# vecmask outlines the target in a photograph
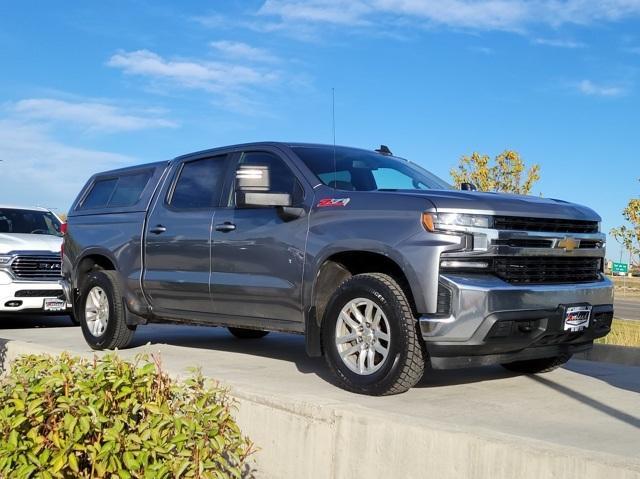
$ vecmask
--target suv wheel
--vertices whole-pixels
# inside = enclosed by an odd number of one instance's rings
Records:
[[[117,273],[113,271],[98,271],[89,273],[82,289],[78,313],[78,317],[84,337],[91,348],[98,350],[106,349],[125,348],[129,345],[136,329],[126,325],[124,306],[122,301],[123,295],[119,283]]]
[[[269,331],[256,330],[241,328],[231,327],[227,327],[230,333],[237,338],[242,339],[258,339],[263,337],[267,335]]]
[[[333,295],[327,307],[322,328],[323,347],[327,363],[343,388],[353,392],[372,395],[387,395],[405,392],[416,384],[423,375],[426,356],[424,346],[416,331],[416,321],[406,297],[398,283],[388,275],[377,273],[358,274],[344,282]]]
[[[554,357],[519,361],[501,364],[504,368],[510,371],[521,373],[530,374],[544,373],[553,371],[563,365],[571,359],[572,354],[564,354]]]

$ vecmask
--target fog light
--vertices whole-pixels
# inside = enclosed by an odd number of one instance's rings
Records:
[[[5,303],[5,307],[18,307],[22,305],[22,301],[19,301],[13,300]]]

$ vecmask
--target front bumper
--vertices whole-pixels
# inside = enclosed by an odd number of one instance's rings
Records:
[[[4,280],[5,275],[0,278],[0,314],[17,313],[21,313],[44,312],[44,302],[45,298],[63,298],[63,291],[60,285],[57,281],[47,281],[29,282]],[[71,305],[67,303],[67,311]]]
[[[450,315],[426,315],[419,318],[420,330],[434,367],[456,367],[497,363],[554,356],[563,353],[571,353],[590,348],[594,339],[607,335],[610,330],[613,313],[613,286],[610,280],[604,278],[600,281],[580,284],[519,285],[509,284],[494,276],[467,274],[448,274],[440,276],[440,286],[448,289],[450,293]],[[574,333],[563,331],[564,308],[568,305],[588,304],[593,306],[590,325],[586,330]]]

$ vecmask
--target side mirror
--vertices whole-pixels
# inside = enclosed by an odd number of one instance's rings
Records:
[[[462,184],[461,182],[460,188],[461,190],[470,191],[477,191],[477,188],[475,184],[468,182],[463,182]]]
[[[235,189],[236,203],[239,206],[284,207],[291,206],[291,195],[287,193],[270,193],[270,174],[269,167],[265,165],[240,165],[236,172],[236,185]]]

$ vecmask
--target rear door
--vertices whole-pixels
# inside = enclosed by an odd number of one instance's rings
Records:
[[[212,223],[219,203],[228,160],[227,154],[184,161],[174,167],[172,178],[166,182],[156,200],[146,224],[145,265],[143,280],[144,290],[156,314],[180,317],[189,312],[210,314],[212,310],[209,287],[211,256],[211,239]]]
[[[213,222],[213,257],[211,283],[211,291],[214,311],[228,320],[255,326],[262,324],[272,327],[280,325],[285,329],[297,330],[302,328],[302,282],[310,203],[313,193],[310,187],[304,183],[289,163],[274,149],[242,151],[234,159],[225,189],[226,207],[219,210]],[[237,207],[235,203],[235,170],[239,165],[268,166],[272,180],[270,192],[292,194],[293,206],[305,208],[306,214],[296,219],[284,218],[278,207]]]

